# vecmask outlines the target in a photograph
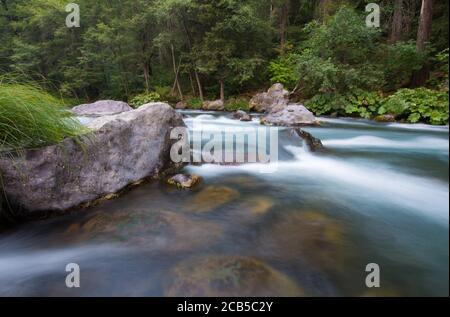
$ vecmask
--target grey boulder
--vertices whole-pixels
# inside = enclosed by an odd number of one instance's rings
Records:
[[[108,115],[114,115],[133,110],[127,103],[120,101],[106,100],[102,100],[94,103],[88,104],[83,104],[75,107],[71,110],[75,115],[79,116],[98,117]]]
[[[265,125],[284,126],[305,126],[316,125],[317,123],[316,119],[313,113],[308,110],[307,108],[300,104],[290,104],[279,110],[270,112],[261,119],[261,123]]]
[[[202,106],[203,111],[204,110],[211,111],[223,111],[225,107],[224,106],[224,102],[221,100],[216,100],[214,101],[205,101]]]
[[[126,112],[116,115],[97,118],[86,125],[93,131],[79,140],[65,139],[61,144],[35,149],[26,150],[21,154],[12,156],[12,154],[0,156],[0,168],[7,197],[27,217],[42,211],[63,211],[117,192],[129,185],[148,177],[156,176],[169,169],[177,170],[182,167],[170,161],[170,150],[174,141],[169,138],[172,128],[185,126],[180,114],[166,103],[151,103],[143,106],[136,110]]]
[[[289,100],[289,91],[285,90],[282,84],[275,84],[266,92],[258,94],[251,99],[249,105],[250,103],[250,110],[260,112],[269,112],[284,108],[288,104]]]
[[[175,109],[183,110],[188,108],[188,106],[186,102],[182,101],[181,101],[177,103],[175,107]]]

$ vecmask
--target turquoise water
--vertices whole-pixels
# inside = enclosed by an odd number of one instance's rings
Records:
[[[449,127],[431,127],[422,125],[376,124],[366,121],[346,119],[322,119],[322,127],[305,129],[322,140],[327,151],[312,153],[299,142],[291,139],[287,129],[280,128],[279,161],[273,174],[263,172],[274,167],[266,164],[247,164],[236,166],[203,165],[186,167],[186,171],[204,177],[201,185],[192,191],[179,191],[159,181],[144,184],[115,200],[72,214],[22,225],[0,235],[0,295],[71,296],[171,296],[172,270],[194,256],[243,256],[255,259],[282,273],[311,296],[448,296],[449,240]],[[203,132],[259,126],[257,120],[247,123],[232,120],[222,114],[183,111],[187,125],[191,128],[195,119],[201,120]],[[81,288],[69,290],[65,285],[65,265],[71,262],[78,263],[81,270]],[[380,265],[381,289],[367,289],[365,268],[370,262]],[[283,289],[277,287],[270,294],[284,296]],[[187,289],[183,295],[191,295]]]

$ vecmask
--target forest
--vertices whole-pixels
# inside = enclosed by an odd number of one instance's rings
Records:
[[[80,11],[80,26],[69,28],[65,25],[67,0],[0,0],[0,69],[4,79],[14,77],[14,81],[35,81],[53,95],[64,98],[64,102],[73,105],[86,101],[109,99],[123,100],[136,105],[159,100],[174,103],[183,100],[192,108],[199,108],[204,100],[223,99],[227,110],[248,109],[248,99],[258,91],[266,90],[272,83],[282,83],[291,93],[291,100],[302,102],[317,115],[329,115],[371,118],[388,114],[395,115],[398,120],[414,123],[419,122],[441,125],[448,124],[448,0],[385,0],[376,2],[380,9],[380,28],[368,28],[365,23],[368,0],[130,0],[75,1]]]

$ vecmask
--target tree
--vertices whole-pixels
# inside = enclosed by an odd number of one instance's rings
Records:
[[[431,37],[431,32],[433,16],[433,0],[422,0],[422,4],[420,16],[419,26],[417,36],[417,51],[422,52],[426,50],[429,41]],[[424,86],[429,77],[430,71],[430,65],[426,61],[422,68],[418,71],[414,73],[411,84],[413,87],[417,87]]]
[[[389,43],[394,44],[396,43],[402,39],[403,25],[403,4],[404,0],[395,0],[394,11],[389,38]]]

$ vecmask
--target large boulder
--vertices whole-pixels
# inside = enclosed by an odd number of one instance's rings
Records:
[[[222,111],[225,109],[224,102],[221,100],[217,100],[213,101],[205,101],[202,106],[203,111],[204,110],[211,111]]]
[[[285,90],[282,84],[275,84],[266,92],[258,94],[251,99],[249,104],[252,111],[263,112],[269,112],[284,108],[288,104],[289,100],[289,91]]]
[[[283,126],[305,126],[316,125],[317,123],[316,119],[313,113],[308,110],[307,108],[300,104],[291,104],[284,107],[270,112],[261,119],[261,123],[266,125]]]
[[[170,140],[170,133],[173,127],[185,126],[180,114],[166,103],[151,103],[143,106],[136,110],[126,112],[116,115],[97,118],[86,125],[93,131],[79,140],[67,139],[57,145],[27,150],[17,155],[3,153],[0,157],[0,169],[5,191],[9,200],[25,212],[27,216],[40,211],[63,211],[119,191],[128,185],[148,177],[155,176],[170,168],[175,170],[180,167],[170,161],[170,148],[174,141]]]
[[[98,117],[108,115],[114,115],[133,110],[127,103],[120,101],[106,100],[102,100],[94,103],[88,104],[83,104],[76,107],[72,108],[72,112],[76,115],[81,116],[94,117]]]

